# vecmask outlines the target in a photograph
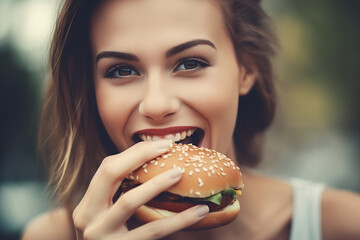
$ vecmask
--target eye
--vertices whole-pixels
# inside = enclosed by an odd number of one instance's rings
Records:
[[[140,76],[140,73],[133,67],[129,65],[117,65],[112,67],[104,74],[105,79],[106,78],[121,78],[133,76],[133,75]]]
[[[180,60],[177,64],[175,69],[174,72],[181,71],[191,71],[201,69],[210,66],[210,64],[205,60],[201,58],[187,58]]]

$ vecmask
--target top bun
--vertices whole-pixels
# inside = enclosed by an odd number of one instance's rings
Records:
[[[140,183],[144,183],[159,174],[173,168],[178,167],[182,169],[183,175],[179,182],[166,191],[186,197],[199,198],[204,198],[218,193],[229,187],[236,189],[240,189],[243,188],[242,178],[239,167],[230,159],[223,154],[213,150],[202,147],[198,147],[191,144],[173,144],[168,152],[146,163],[127,177]]]

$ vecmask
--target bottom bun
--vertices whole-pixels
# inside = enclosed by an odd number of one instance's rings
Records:
[[[193,225],[184,230],[197,230],[213,228],[222,226],[228,224],[234,220],[237,216],[240,210],[240,205],[237,199],[234,202],[221,210],[217,211],[211,212],[207,215],[201,220]],[[133,216],[134,218],[142,223],[146,223],[157,220],[162,219],[173,216],[177,213],[166,210],[159,209],[147,206],[142,206],[138,208]]]

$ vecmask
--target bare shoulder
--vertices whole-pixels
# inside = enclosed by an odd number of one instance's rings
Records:
[[[63,240],[74,239],[74,233],[71,221],[68,212],[65,208],[61,208],[50,212],[47,212],[38,216],[29,223],[26,227],[24,231],[22,236],[22,240],[31,240],[35,239],[39,240],[46,239]]]
[[[327,189],[324,192],[322,200],[322,217],[323,239],[360,239],[360,195],[356,193],[348,191],[342,190]]]

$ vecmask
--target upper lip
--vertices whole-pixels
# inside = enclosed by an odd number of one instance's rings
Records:
[[[134,135],[153,135],[162,136],[164,135],[176,133],[189,130],[195,129],[198,127],[190,126],[177,126],[175,127],[162,128],[158,128],[146,129],[140,130],[134,133]]]

